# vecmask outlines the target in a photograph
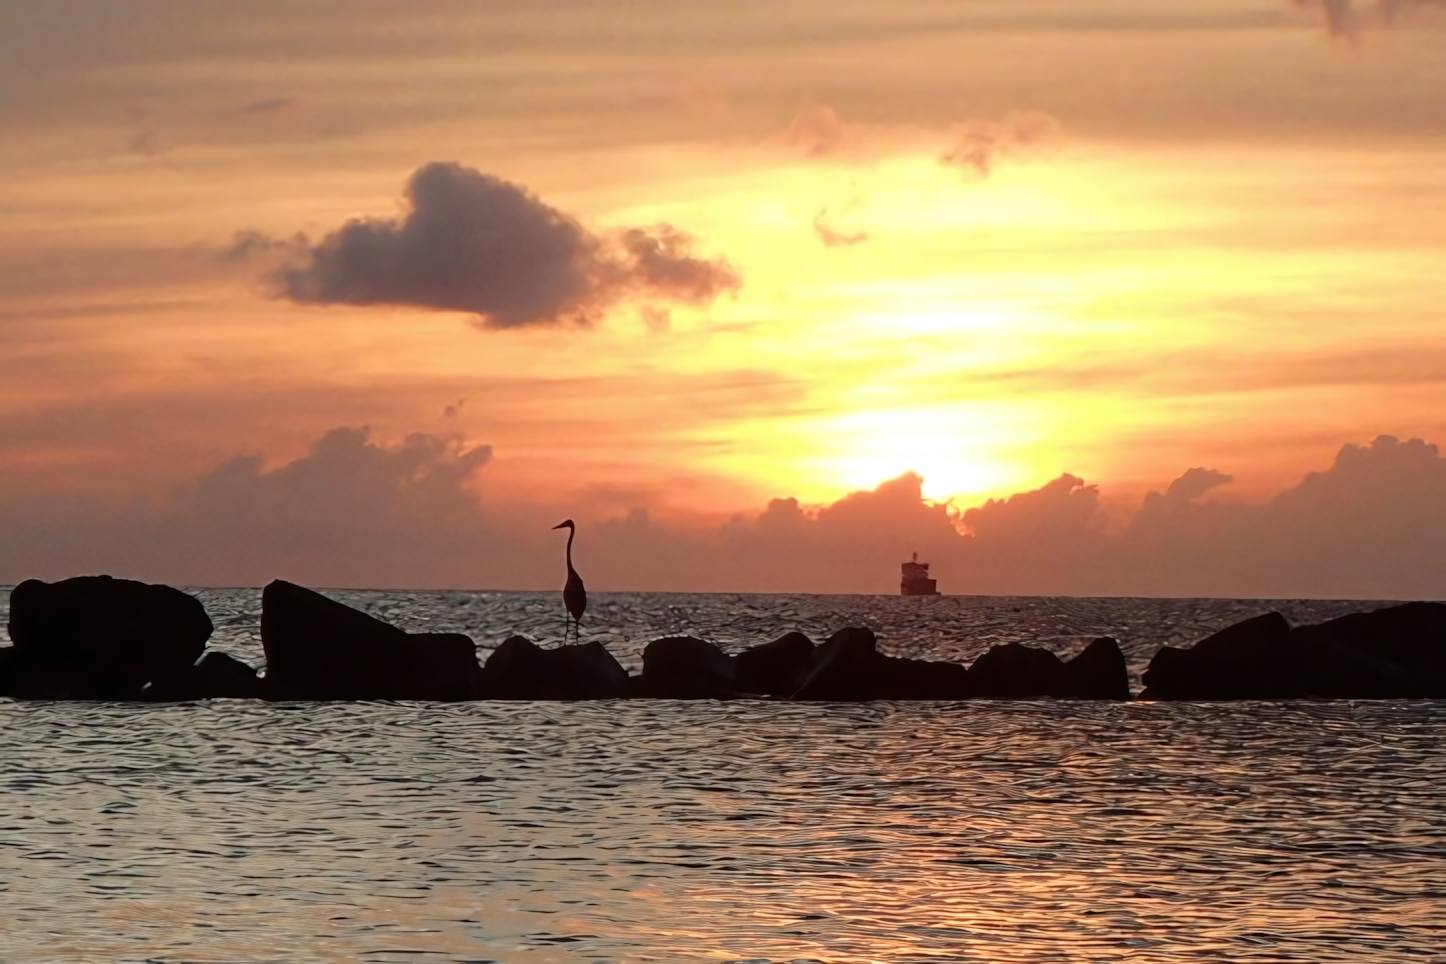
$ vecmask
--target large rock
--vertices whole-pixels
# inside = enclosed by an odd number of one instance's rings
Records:
[[[7,647],[0,665],[0,696],[24,700],[140,700],[146,683],[129,667],[112,665],[100,660],[80,662],[46,657],[32,652],[22,652],[14,647]]]
[[[0,697],[13,695],[12,690],[14,686],[14,676],[16,661],[16,649],[12,646],[0,648]]]
[[[1291,634],[1298,660],[1297,681],[1299,690],[1310,697],[1368,699],[1395,698],[1446,698],[1446,605],[1439,603],[1412,603],[1368,612],[1352,614],[1317,625],[1296,628]]]
[[[1156,653],[1143,677],[1147,688],[1142,697],[1147,699],[1184,700],[1288,699],[1306,695],[1299,674],[1301,652],[1287,622],[1280,613],[1270,612],[1228,627],[1185,649],[1166,646]]]
[[[589,700],[622,698],[627,692],[628,674],[607,649],[597,642],[545,650],[524,636],[513,636],[504,641],[488,658],[482,670],[482,698],[503,700]]]
[[[745,694],[787,697],[792,695],[800,686],[800,676],[815,650],[813,642],[804,634],[796,631],[788,633],[774,641],[751,648],[734,657],[735,678],[738,689]]]
[[[975,697],[1001,699],[1035,699],[1058,696],[1065,690],[1065,666],[1053,652],[1016,643],[995,646],[979,657],[969,669],[970,686]]]
[[[207,652],[193,665],[180,672],[152,681],[142,693],[146,700],[156,702],[176,702],[223,698],[261,698],[264,694],[264,684],[253,667],[223,652],[212,650]]]
[[[261,636],[267,659],[266,690],[268,698],[295,700],[370,700],[377,699],[459,701],[477,698],[482,686],[473,640],[462,634],[410,634],[321,594],[278,579],[264,588]]]
[[[879,658],[875,634],[867,628],[850,627],[840,630],[815,649],[799,676],[799,686],[792,697],[802,700],[841,701],[859,701],[877,698],[879,680],[876,674]]]
[[[1082,652],[1064,664],[1060,685],[1056,695],[1062,698],[1088,700],[1116,700],[1125,701],[1131,699],[1126,661],[1117,641],[1110,637],[1102,637],[1095,640]]]
[[[28,579],[11,592],[9,631],[15,645],[7,690],[14,697],[44,699],[140,699],[145,686],[154,680],[184,670],[200,656],[214,627],[198,599],[174,588],[103,576],[83,576],[52,583]]]
[[[954,664],[888,657],[878,652],[876,637],[870,629],[854,627],[840,630],[814,651],[800,674],[800,684],[795,694],[796,699],[846,702],[876,700],[955,700],[971,696],[970,676],[965,668]]]
[[[1283,617],[1274,612],[1231,626],[1187,649],[1161,648],[1145,673],[1146,698],[1184,700],[1329,698],[1338,699],[1446,698],[1446,604],[1412,603],[1344,616],[1318,625],[1290,628]]]
[[[892,700],[963,700],[973,695],[972,682],[966,669],[957,664],[880,656],[876,660],[872,671],[875,679],[873,698]]]
[[[670,637],[649,642],[643,653],[643,673],[633,692],[643,697],[669,699],[732,699],[738,695],[735,661],[712,643],[692,637]]]

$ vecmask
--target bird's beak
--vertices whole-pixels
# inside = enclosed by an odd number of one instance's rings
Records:
[[[566,523],[563,523],[556,526],[552,527],[554,530],[564,528],[566,525]]]

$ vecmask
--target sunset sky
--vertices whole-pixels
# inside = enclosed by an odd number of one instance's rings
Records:
[[[582,0],[251,0],[0,0],[0,525],[0,580],[100,571],[193,584],[252,583],[283,575],[321,583],[546,588],[557,580],[556,520],[576,517],[596,588],[891,591],[909,546],[934,553],[945,591],[1446,595],[1446,465],[1429,443],[1446,442],[1446,10],[1440,0],[1210,0],[1192,4],[1139,0],[826,0],[589,3]],[[1108,557],[1039,564],[1049,526],[990,555],[978,505],[1053,491],[1085,499],[1089,538],[1109,541]],[[1271,569],[1216,565],[1208,579],[1163,548],[1125,547],[1165,499],[1225,523],[1190,521],[1194,550],[1271,557]],[[1299,518],[1338,532],[1379,508],[1385,515],[1330,551],[1305,550],[1295,528],[1269,550],[1225,544],[1311,501],[1310,472],[1344,488]],[[868,502],[858,533],[816,538],[820,527]],[[807,535],[766,535],[792,498]]]

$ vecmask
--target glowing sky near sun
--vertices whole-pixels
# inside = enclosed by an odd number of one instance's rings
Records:
[[[381,440],[423,431],[493,448],[478,488],[494,504],[566,505],[596,520],[640,507],[683,519],[756,511],[775,495],[821,504],[914,470],[928,498],[964,505],[1038,486],[1065,470],[1105,484],[1105,498],[1134,499],[1199,464],[1230,471],[1238,497],[1265,496],[1376,433],[1446,440],[1446,11],[1431,3],[1403,3],[1392,21],[1367,2],[1349,10],[1275,0],[900,3],[877,0],[598,5],[572,0],[509,2],[201,3],[16,0],[0,13],[0,499],[68,492],[121,500],[160,498],[240,452],[280,465],[336,427],[368,425]],[[278,296],[271,271],[354,218],[403,218],[407,178],[428,162],[451,161],[522,187],[596,236],[666,224],[690,237],[694,254],[735,268],[739,287],[690,300],[618,294],[589,321],[486,329],[474,316],[416,305],[304,304]],[[270,240],[269,250],[238,251],[238,231]]]

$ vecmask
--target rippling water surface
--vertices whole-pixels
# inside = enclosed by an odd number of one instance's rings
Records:
[[[1223,704],[917,703],[270,704],[219,701],[169,705],[0,703],[0,961],[29,961],[1277,961],[1446,960],[1446,704],[1424,702]],[[1207,601],[620,595],[593,598],[589,629],[631,664],[652,635],[688,630],[736,648],[799,627],[818,638],[845,624],[874,625],[886,650],[968,660],[992,643],[1018,639],[1070,652],[1104,632],[1120,637],[1136,671],[1162,641],[1185,641],[1270,607],[1298,621],[1326,618],[1362,604]],[[490,648],[513,630],[560,635],[556,594],[338,593],[408,628],[461,629]],[[257,662],[258,593],[204,591],[221,647]]]

